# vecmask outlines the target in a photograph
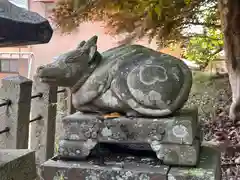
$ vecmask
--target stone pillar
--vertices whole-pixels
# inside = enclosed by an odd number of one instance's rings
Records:
[[[55,86],[50,86],[47,84],[39,82],[41,81],[36,77],[34,77],[33,90],[33,95],[41,95],[40,97],[32,99],[32,106],[31,119],[36,119],[40,117],[39,119],[31,123],[31,138],[30,147],[31,149],[36,151],[36,162],[38,165],[42,163],[50,158],[54,155],[55,135],[56,110],[57,94],[57,87]]]
[[[28,149],[29,125],[29,118],[31,101],[32,81],[24,77],[17,75],[19,76],[12,76],[2,79],[1,99],[2,103],[6,102],[10,102],[10,104],[5,106],[1,107],[1,114],[0,125],[1,129],[4,128],[9,128],[9,131],[2,134],[1,133],[0,140],[3,143],[0,143],[2,148],[15,149]]]
[[[69,88],[67,91],[67,97],[68,95],[67,100],[67,106],[68,112],[66,112],[70,115],[76,112],[76,110],[73,106],[72,101],[72,94]]]

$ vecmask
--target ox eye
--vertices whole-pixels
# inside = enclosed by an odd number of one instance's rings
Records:
[[[68,57],[70,58],[67,58],[65,62],[68,63],[72,63],[76,61],[76,58],[72,57]]]
[[[82,51],[77,51],[73,53],[68,55],[68,57],[66,57],[66,61],[64,62],[69,63],[73,63],[79,61],[80,59],[84,59],[86,55],[86,53]]]

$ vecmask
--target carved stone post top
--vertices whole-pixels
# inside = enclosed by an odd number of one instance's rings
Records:
[[[41,16],[37,13],[35,12],[31,12],[23,8],[21,8],[13,4],[7,0],[1,0],[0,3],[0,17],[3,18],[8,18],[13,20],[17,20],[21,22],[32,23],[37,23],[46,21],[46,19]]]
[[[9,76],[2,79],[2,82],[3,84],[8,82],[9,83],[20,84],[18,85],[23,84],[30,84],[30,85],[32,84],[32,80],[29,79],[23,76],[19,75],[15,76]]]
[[[39,13],[29,11],[23,8],[21,8],[13,4],[7,0],[1,0],[0,3],[0,26],[5,28],[0,28],[0,47],[17,46],[24,45],[39,44],[48,43],[50,40],[52,36],[53,31],[47,19],[46,19],[38,14]]]

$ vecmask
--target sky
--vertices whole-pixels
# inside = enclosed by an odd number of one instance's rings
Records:
[[[8,1],[20,7],[28,9],[28,0],[10,0]]]

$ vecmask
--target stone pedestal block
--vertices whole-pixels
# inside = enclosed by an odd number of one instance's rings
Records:
[[[84,180],[82,179],[89,180],[167,180],[167,173],[169,169],[169,166],[160,165],[158,160],[149,158],[129,157],[124,157],[117,156],[105,158],[105,165],[101,166],[97,165],[96,159],[89,159],[89,161],[67,161],[57,160],[53,159],[46,162],[41,166],[41,176],[42,180],[51,180],[55,179],[60,180]]]
[[[197,115],[197,110],[183,110],[178,113],[174,114],[174,116],[166,118],[145,118],[141,117],[135,118],[121,117],[110,119],[103,119],[97,114],[84,114],[80,112],[67,116],[62,120],[64,132],[64,135],[59,145],[59,156],[62,157],[76,158],[77,159],[87,157],[91,152],[97,143],[112,143],[119,144],[119,146],[129,149],[138,150],[147,150],[156,152],[158,158],[168,165],[184,165],[195,166],[197,162],[198,158],[200,142],[199,143],[200,134]]]
[[[35,180],[37,176],[36,171],[35,159],[35,155],[33,151],[21,149],[0,149],[0,179],[3,180]]]
[[[98,115],[94,114],[83,114],[79,112],[69,116],[66,116],[63,120],[64,135],[64,139],[69,140],[78,140],[97,139],[102,142],[116,142],[139,143],[147,143],[155,140],[160,141],[163,143],[188,144],[189,145],[193,144],[193,142],[196,136],[199,136],[198,125],[197,110],[183,110],[171,117],[165,118],[129,118],[122,116],[122,117],[101,121],[101,119]]]

